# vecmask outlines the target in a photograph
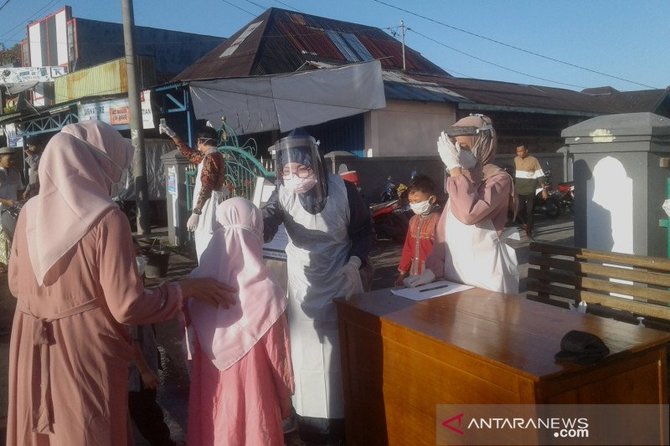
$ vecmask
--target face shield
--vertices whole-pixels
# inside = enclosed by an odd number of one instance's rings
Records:
[[[112,183],[110,187],[110,197],[115,201],[120,201],[130,199],[129,195],[132,195],[131,182],[132,174],[129,168],[124,168],[121,173],[119,181]]]
[[[288,192],[297,194],[303,207],[310,213],[315,214],[321,211],[325,205],[327,193],[327,176],[323,160],[318,150],[318,146],[314,138],[306,134],[301,135],[290,135],[280,140],[275,144],[277,176],[278,184]]]
[[[447,133],[452,139],[458,136],[468,137],[472,142],[469,148],[473,159],[465,159],[460,161],[470,164],[478,162],[482,166],[491,162],[495,153],[497,140],[495,131],[492,125],[490,118],[484,115],[476,114],[461,119],[452,126],[447,129]],[[465,158],[471,155],[465,154]]]

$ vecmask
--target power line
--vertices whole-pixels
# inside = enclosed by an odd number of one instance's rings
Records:
[[[268,8],[264,6],[251,0],[244,0],[251,4],[258,7],[263,10],[265,10]]]
[[[451,25],[397,6],[393,5],[381,0],[373,0],[373,1],[415,16],[439,25],[476,37],[516,50],[554,62],[607,77],[631,83],[636,85],[653,89],[657,89],[657,87],[652,86],[592,69],[568,62],[509,44]]]
[[[520,71],[497,64],[478,57],[465,52],[458,49],[450,46],[438,41],[411,28],[407,28],[408,30],[437,44],[445,47],[451,50],[484,63],[489,64],[502,69],[519,74],[532,78],[544,81],[577,88],[583,89],[588,88],[583,86],[566,83],[532,75],[525,72]]]
[[[273,0],[273,1],[289,8],[292,10],[297,11],[302,13],[304,12],[300,10],[293,6],[279,0]]]
[[[0,10],[1,10],[8,4],[10,0],[6,0],[1,6],[0,4]]]
[[[40,14],[45,10],[50,7],[61,0],[51,0],[47,4],[30,15],[28,18],[21,21],[15,26],[6,31],[0,38],[4,38],[6,36],[10,36],[14,34],[9,34],[17,28],[22,26],[30,20],[34,18]]]
[[[255,17],[258,15],[256,14],[251,12],[233,3],[226,0],[220,0],[223,2],[238,9],[251,15]]]

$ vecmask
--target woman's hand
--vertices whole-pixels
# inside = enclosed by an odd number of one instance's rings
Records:
[[[429,283],[433,282],[435,279],[435,274],[429,269],[425,269],[423,273],[419,275],[410,276],[404,280],[404,285],[409,288],[413,288]]]
[[[141,371],[141,377],[143,384],[145,388],[150,389],[157,390],[159,386],[159,379],[157,375],[151,370],[148,369]]]
[[[179,281],[184,298],[194,298],[200,300],[216,307],[221,306],[228,308],[236,303],[235,295],[238,291],[230,286],[211,278],[186,278]]]
[[[460,147],[452,141],[448,134],[443,131],[440,135],[437,142],[438,153],[442,161],[450,172],[456,168],[460,168],[462,167],[459,160]]]

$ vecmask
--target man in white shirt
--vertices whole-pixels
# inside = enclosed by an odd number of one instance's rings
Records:
[[[9,208],[13,207],[18,204],[19,196],[19,191],[24,189],[24,185],[20,173],[15,167],[17,150],[6,147],[0,147],[0,212],[4,213]],[[11,240],[4,227],[0,225],[0,273],[5,273],[8,263]]]

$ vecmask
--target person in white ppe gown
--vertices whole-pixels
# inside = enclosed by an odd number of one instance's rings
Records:
[[[354,185],[327,171],[314,139],[300,128],[276,143],[277,187],[263,208],[265,241],[271,240],[280,224],[284,224],[287,232],[288,314],[295,381],[294,407],[297,414],[300,437],[305,441],[334,444],[343,439],[344,431],[343,395],[336,309],[332,299],[363,291],[359,271],[366,262],[374,232],[369,211]]]
[[[170,137],[176,145],[182,155],[192,163],[197,165],[197,172],[192,201],[193,205],[192,213],[187,222],[187,230],[194,233],[195,246],[198,261],[211,240],[216,224],[215,212],[218,206],[224,199],[226,194],[225,183],[225,164],[223,156],[217,149],[218,136],[216,130],[210,127],[204,127],[196,133],[197,149],[192,149],[171,129],[166,124],[161,123],[158,130]]]
[[[489,290],[518,294],[519,277],[517,259],[514,249],[505,242],[508,237],[517,237],[516,228],[505,229],[509,209],[513,204],[514,190],[512,177],[501,168],[491,163],[496,151],[496,135],[490,119],[483,115],[471,115],[458,121],[439,137],[437,144],[439,154],[449,173],[447,181],[448,202],[437,226],[436,239],[432,253],[427,257],[425,273],[405,279],[405,286],[413,287],[432,282],[436,277]]]

